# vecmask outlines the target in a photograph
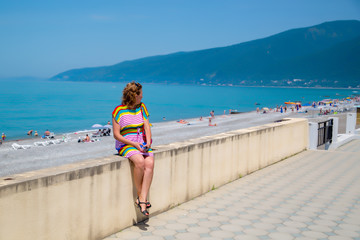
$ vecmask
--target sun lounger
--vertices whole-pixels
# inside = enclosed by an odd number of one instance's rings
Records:
[[[96,132],[97,133],[93,133],[91,137],[101,137],[104,135],[102,133]]]
[[[11,145],[14,150],[23,149],[28,149],[32,147],[32,145],[20,145],[16,143],[14,143]]]
[[[48,144],[60,144],[61,142],[61,140],[59,139],[55,140],[46,141],[50,143]]]
[[[37,146],[46,146],[50,144],[47,142],[34,142],[34,145]]]

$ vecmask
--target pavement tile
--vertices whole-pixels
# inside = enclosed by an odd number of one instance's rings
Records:
[[[161,236],[165,237],[166,236],[174,236],[176,233],[176,231],[167,229],[162,229],[160,230],[154,230],[152,233],[152,234]]]
[[[121,239],[126,239],[128,240],[133,239],[137,239],[141,237],[142,236],[141,233],[137,232],[129,231],[122,231],[124,232],[120,232],[114,235],[117,235],[115,236]]]
[[[223,222],[229,222],[230,220],[230,218],[226,216],[217,215],[215,216],[209,216],[208,219],[212,221]]]
[[[331,236],[327,238],[330,240],[354,240],[354,238],[342,236]]]
[[[297,228],[303,228],[307,226],[308,225],[302,222],[290,221],[285,221],[283,224],[286,226]]]
[[[333,221],[330,220],[326,220],[320,219],[319,220],[315,220],[313,221],[315,224],[327,226],[332,227],[337,225],[337,223]]]
[[[176,221],[183,224],[195,224],[199,222],[199,219],[195,218],[187,217],[179,219]]]
[[[164,226],[167,222],[164,220],[160,219],[156,217],[152,218],[149,218],[148,224],[155,227],[158,226]]]
[[[266,230],[273,229],[275,229],[275,225],[268,223],[264,223],[261,222],[253,224],[254,228]]]
[[[175,224],[167,224],[166,223],[165,228],[172,230],[183,230],[187,229],[188,226],[185,224],[177,223],[173,223]]]
[[[323,238],[327,238],[327,235],[321,232],[313,231],[305,231],[301,233],[303,234],[301,235],[303,235],[307,237],[314,239]]]
[[[279,218],[275,218],[265,217],[267,218],[262,218],[261,221],[265,223],[275,224],[278,223],[282,223],[283,221]]]
[[[247,213],[251,215],[262,215],[266,214],[266,211],[258,209],[249,209],[251,210],[246,210]]]
[[[296,215],[297,216],[291,216],[290,219],[294,221],[303,222],[308,222],[312,221],[312,219],[308,217],[304,216],[300,216]]]
[[[200,213],[207,213],[208,214],[213,213],[217,213],[217,210],[216,209],[208,208],[199,208],[197,211]]]
[[[203,222],[199,222],[198,225],[202,227],[212,228],[215,227],[219,227],[220,225],[220,223],[219,222],[209,221],[205,221]]]
[[[261,240],[261,238],[256,236],[246,235],[238,235],[233,239],[238,240]]]
[[[284,213],[277,212],[273,211],[275,212],[271,212],[267,214],[268,217],[273,218],[281,219],[285,219],[289,218],[289,215]]]
[[[278,227],[276,230],[279,232],[284,233],[295,234],[300,232],[301,231],[297,228],[293,227]]]
[[[342,219],[341,217],[332,215],[325,214],[323,215],[319,215],[319,218],[326,220],[338,221]]]
[[[155,227],[145,224],[138,224],[140,225],[133,226],[125,230],[127,230],[135,232],[143,233],[145,231],[151,232],[155,230]]]
[[[260,218],[259,216],[250,214],[239,214],[238,216],[243,219],[250,220],[255,220]]]
[[[271,239],[278,240],[291,240],[295,238],[290,234],[286,233],[272,232],[274,233],[270,233],[269,236]]]
[[[157,215],[156,217],[161,220],[167,221],[172,220],[177,220],[178,218],[178,216],[170,214],[167,212],[165,212],[165,213]]]
[[[360,221],[360,219],[358,218],[344,218],[343,221],[344,222],[348,224],[358,224]]]
[[[226,210],[224,211],[218,211],[218,214],[222,216],[235,217],[240,215],[235,211],[232,211]]]
[[[139,240],[162,240],[165,238],[158,236],[142,236],[144,237],[140,237]]]
[[[280,207],[280,208],[273,209],[276,210],[274,211],[285,214],[290,214],[295,213],[296,209],[293,209]]]
[[[194,212],[195,213],[191,213],[186,216],[189,218],[198,218],[196,219],[204,218],[208,218],[208,215],[204,213]]]
[[[338,235],[342,236],[355,238],[356,237],[360,237],[360,234],[358,232],[347,230],[335,230],[335,233]]]
[[[243,226],[250,225],[252,224],[252,222],[248,220],[242,219],[234,219],[230,220],[230,222],[231,224]]]
[[[333,229],[327,226],[319,225],[311,225],[307,227],[309,228],[309,229],[313,231],[322,232],[331,232],[332,230]]]
[[[235,237],[235,234],[233,232],[227,231],[213,231],[209,233],[211,234],[210,235],[214,237],[223,238],[231,238]]]
[[[295,213],[300,216],[304,216],[308,217],[313,218],[318,216],[316,212],[308,211],[299,211]]]
[[[181,240],[191,240],[200,239],[200,235],[196,233],[190,233],[186,232],[188,233],[179,233],[175,235],[175,238]]]
[[[243,232],[250,235],[258,236],[267,235],[268,233],[267,231],[262,229],[256,228],[253,228],[249,229],[244,229]]]
[[[177,216],[175,217],[185,216],[188,212],[185,210],[178,208],[174,208],[172,209],[168,211],[167,210],[167,214]]]
[[[224,231],[234,232],[235,233],[243,230],[243,228],[238,225],[228,224],[226,225],[224,225],[220,226],[220,229]]]
[[[360,231],[360,222],[357,223],[359,224],[339,224],[339,227],[344,230],[356,231]]]
[[[201,237],[201,240],[224,240],[222,238],[214,237],[211,236],[207,237]]]
[[[201,234],[202,233],[209,233],[210,231],[210,229],[205,227],[191,227],[187,229],[188,232]]]
[[[226,207],[226,205],[225,204],[221,204],[221,202],[214,202],[216,203],[211,203],[206,205],[207,208],[214,209],[225,209]]]

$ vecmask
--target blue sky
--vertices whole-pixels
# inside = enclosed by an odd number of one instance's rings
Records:
[[[28,1],[22,0],[0,0],[0,78],[24,76],[50,77],[67,70],[77,68],[112,65],[124,61],[149,56],[166,54],[181,51],[190,51],[230,45],[269,36],[289,29],[310,26],[328,21],[354,19],[360,20],[360,0],[354,0],[194,0],[146,0],[142,1],[136,0],[104,0],[100,1],[84,0],[41,1],[37,0]]]

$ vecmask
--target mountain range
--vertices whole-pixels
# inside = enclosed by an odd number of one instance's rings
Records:
[[[130,61],[126,61],[110,66],[92,68],[74,69],[59,74],[51,78],[51,80],[72,81],[104,81],[121,82],[133,80],[148,83],[191,84],[214,85],[257,86],[323,87],[360,87],[360,21],[354,20],[343,20],[339,21],[327,22],[314,26],[289,30],[281,33],[264,38],[228,46],[189,52],[180,52],[164,55],[148,57]]]

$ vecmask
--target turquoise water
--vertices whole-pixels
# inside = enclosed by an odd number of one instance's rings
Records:
[[[122,90],[126,83],[100,83],[68,82],[1,80],[0,84],[1,88],[0,103],[0,132],[5,132],[9,139],[27,138],[26,134],[30,129],[37,130],[40,135],[47,129],[56,133],[62,133],[88,129],[95,123],[104,124],[111,120],[111,114],[114,108],[121,103]],[[272,107],[283,104],[286,100],[308,102],[317,101],[327,98],[343,98],[352,94],[352,89],[318,89],[243,87],[171,85],[149,84],[143,84],[143,101],[149,109],[151,122],[160,122],[165,116],[169,120],[207,116],[212,109],[217,114],[223,114],[224,110],[228,113],[229,109],[236,109],[241,112],[252,111],[259,107]],[[256,107],[255,103],[262,104]]]

